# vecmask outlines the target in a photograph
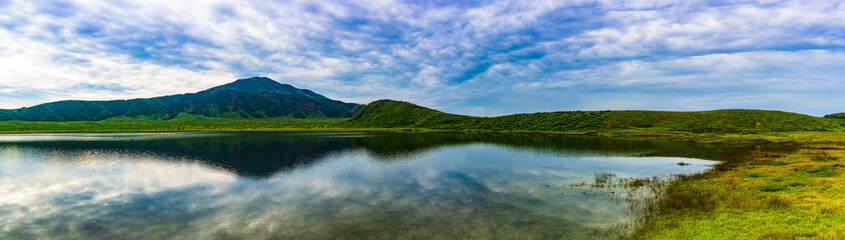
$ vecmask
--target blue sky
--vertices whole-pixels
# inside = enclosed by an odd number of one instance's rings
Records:
[[[64,99],[111,100],[194,92],[245,77],[265,76],[344,101],[363,103],[383,98],[408,101],[452,113],[489,116],[536,111],[630,109],[687,111],[732,108],[774,109],[816,115],[845,111],[845,1],[560,1],[389,1],[270,1],[212,0],[196,1],[148,0],[94,1],[0,0],[0,108],[15,108]]]

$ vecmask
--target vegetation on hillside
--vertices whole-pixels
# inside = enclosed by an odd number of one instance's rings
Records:
[[[825,115],[824,118],[837,119],[845,119],[845,112],[841,112],[843,113],[837,113]]]
[[[327,118],[322,115],[299,119],[302,115],[289,115],[266,114],[280,110],[273,107],[271,101],[241,102],[239,112],[221,111],[213,104],[205,105],[202,111],[194,111],[163,114],[125,114],[98,121],[59,121],[41,122],[19,121],[0,121],[0,132],[110,131],[167,131],[190,130],[242,130],[257,129],[270,130],[331,128],[336,129],[402,129],[435,130],[525,132],[557,132],[577,134],[594,133],[626,135],[630,131],[640,134],[685,133],[754,133],[808,131],[822,131],[842,129],[845,122],[793,113],[761,110],[722,110],[695,112],[633,111],[574,111],[519,114],[496,117],[476,117],[444,113],[405,102],[386,100],[375,101],[364,107],[349,119]],[[211,89],[209,93],[237,97],[242,94],[252,94],[241,91],[228,89]],[[284,94],[265,92],[265,95]],[[50,106],[61,106],[63,101]],[[135,113],[150,113],[140,110]],[[81,102],[82,106],[91,102]],[[156,103],[149,108],[156,108]]]
[[[831,120],[800,114],[777,111],[755,110],[723,110],[691,112],[641,111],[574,111],[519,114],[496,117],[478,117],[450,114],[418,106],[410,103],[390,100],[378,100],[362,108],[353,118],[338,124],[344,126],[366,128],[405,128],[506,131],[552,131],[556,132],[591,131],[622,129],[645,129],[659,131],[677,131],[697,133],[746,133],[804,131],[820,131],[843,128],[842,124]]]
[[[7,110],[0,110],[0,121],[46,121],[53,122],[76,121],[98,121],[110,118],[121,117],[164,119],[171,119],[183,113],[212,117],[229,118],[259,118],[292,117],[297,118],[316,117],[329,118],[349,117],[356,113],[363,105],[342,102],[330,99],[306,89],[298,89],[290,85],[282,84],[268,78],[254,77],[256,78],[243,79],[196,93],[141,99],[106,101],[63,101],[48,103],[26,108]]]

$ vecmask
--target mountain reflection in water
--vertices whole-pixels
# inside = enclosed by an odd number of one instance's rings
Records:
[[[544,151],[549,154],[576,156],[665,156],[716,159],[720,157],[713,148],[668,140],[640,140],[546,135],[492,134],[409,133],[321,133],[317,132],[275,133],[217,133],[198,132],[194,133],[88,134],[38,134],[28,139],[4,139],[0,135],[0,148],[10,146],[53,150],[67,152],[79,152],[83,151],[141,153],[156,155],[164,159],[183,158],[222,168],[244,177],[260,179],[271,177],[278,173],[313,164],[327,154],[354,149],[364,149],[375,159],[383,162],[404,161],[410,156],[438,147],[478,143],[493,144],[522,149],[526,151]],[[59,135],[38,139],[37,135]]]

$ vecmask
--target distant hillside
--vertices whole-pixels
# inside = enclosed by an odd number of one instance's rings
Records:
[[[716,132],[746,133],[751,132],[814,131],[818,131],[842,128],[841,124],[827,119],[787,112],[759,110],[723,110],[692,112],[637,111],[575,111],[520,114],[495,117],[478,117],[450,114],[422,107],[409,103],[390,100],[380,100],[368,104],[349,120],[339,123],[351,127],[374,128],[410,128],[507,131],[593,131],[614,129],[643,128],[667,131],[682,131],[699,133]]]
[[[845,112],[841,113],[837,113],[825,115],[824,118],[835,119],[845,119]]]
[[[331,117],[335,118],[350,117],[360,109],[363,105],[332,100],[306,89],[299,89],[287,84],[282,84],[268,78],[260,77],[236,80],[237,81],[195,93],[141,99],[106,101],[63,101],[48,103],[26,108],[7,110],[0,110],[0,121],[16,120],[21,121],[51,121],[55,122],[72,121],[97,121],[117,117],[171,119],[182,113],[186,113],[210,117],[244,118],[261,118],[287,116],[299,118],[312,117]]]

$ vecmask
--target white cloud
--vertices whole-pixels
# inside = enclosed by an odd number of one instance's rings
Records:
[[[14,97],[5,99],[0,107],[10,108],[15,107],[28,106],[49,101],[72,99],[92,100],[113,99],[121,99],[157,96],[163,94],[174,94],[203,89],[230,81],[236,76],[228,71],[218,70],[198,71],[164,66],[131,60],[128,56],[110,53],[95,53],[85,50],[78,52],[66,49],[0,29],[0,41],[5,43],[0,53],[0,72],[4,73],[0,81],[0,86],[22,92]],[[98,86],[110,86],[116,90],[84,88],[85,85]],[[39,93],[31,98],[20,94]]]
[[[706,1],[484,1],[477,3],[412,4],[401,1],[244,1],[224,0],[202,1],[132,1],[118,2],[77,0],[60,7],[40,2],[14,1],[0,9],[0,59],[0,107],[17,107],[61,99],[119,99],[191,92],[246,76],[264,75],[344,101],[363,102],[390,97],[451,111],[460,109],[489,110],[485,115],[530,110],[549,111],[579,107],[577,99],[566,97],[567,104],[548,104],[545,96],[567,94],[569,89],[581,88],[587,94],[623,88],[635,95],[651,96],[673,89],[688,89],[693,98],[708,98],[710,93],[759,91],[807,98],[794,104],[809,104],[817,96],[844,88],[837,78],[845,47],[845,5],[840,1],[725,2],[716,5]],[[519,98],[539,104],[534,108],[502,107],[495,99]],[[734,101],[736,108],[756,106]],[[516,91],[542,91],[536,95]],[[766,107],[779,108],[772,100]]]

